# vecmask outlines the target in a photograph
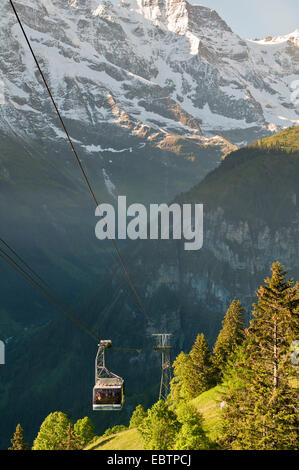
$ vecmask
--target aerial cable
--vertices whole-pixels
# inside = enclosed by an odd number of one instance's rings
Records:
[[[99,338],[85,325],[82,322],[83,319],[73,310],[76,316],[81,319],[76,318],[66,307],[66,302],[62,298],[62,297],[55,293],[55,290],[50,287],[48,283],[41,278],[23,259],[16,251],[11,248],[7,242],[6,242],[0,237],[0,241],[6,245],[25,266],[29,269],[31,273],[35,275],[47,288],[46,288],[41,285],[27,272],[8,254],[0,246],[0,258],[1,258],[16,271],[25,279],[29,282],[46,298],[57,307],[66,315],[86,333],[93,339],[99,343]],[[111,349],[118,351],[127,352],[137,352],[139,355],[142,351],[142,349],[132,348],[122,348],[113,346]],[[63,304],[59,302],[60,298]],[[54,293],[55,297],[50,293]]]
[[[60,304],[58,300],[55,298],[44,288],[27,272],[11,257],[0,247],[0,257],[15,270],[24,278],[29,282],[38,290],[42,293],[44,297],[45,297],[57,307],[66,315],[92,338],[99,343],[99,339],[90,331],[67,310],[64,306]]]
[[[53,96],[41,67],[32,47],[28,37],[24,29],[23,25],[12,0],[10,0],[10,3],[15,15],[23,34],[34,60],[43,81],[61,124],[66,135],[72,151],[78,164],[93,200],[98,208],[99,204],[90,183],[86,172],[79,158],[69,133],[56,103]],[[111,240],[125,275],[137,300],[138,304],[148,323],[152,326],[153,324],[152,320],[149,317],[132,279],[131,278],[127,268],[124,260],[114,239],[110,238]]]
[[[0,241],[23,265],[25,267],[45,286],[48,291],[57,298],[57,300],[61,302],[68,310],[72,311],[72,315],[79,317],[79,321],[82,323],[85,323],[85,329],[89,329],[88,325],[86,323],[74,309],[68,304],[65,301],[60,294],[45,281],[18,253],[2,238],[0,236]]]
[[[14,255],[45,287],[42,286],[27,272],[8,254],[0,246],[0,257],[5,261],[25,279],[29,282],[51,302],[57,307],[82,329],[90,336],[99,343],[99,339],[93,331],[88,326],[83,318],[71,307],[64,300],[40,275],[12,248],[4,239],[0,237],[0,242],[8,248]],[[137,352],[139,355],[142,351],[142,349],[132,348],[120,348],[113,346],[112,347],[115,351],[132,352]],[[119,294],[118,292],[116,299],[112,301],[113,306],[119,298]],[[110,311],[111,306],[109,306]]]

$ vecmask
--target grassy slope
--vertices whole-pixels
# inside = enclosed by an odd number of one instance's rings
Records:
[[[141,437],[138,433],[137,429],[130,429],[114,435],[112,435],[107,437],[103,437],[87,447],[86,450],[142,450],[143,448]]]
[[[216,438],[220,423],[220,403],[221,387],[218,386],[206,392],[205,392],[196,398],[192,400],[192,403],[202,415],[204,419],[204,428],[209,438],[214,442]],[[142,441],[136,429],[130,429],[120,433],[106,437],[101,438],[91,445],[86,448],[86,450],[143,450]]]
[[[265,138],[260,141],[258,141],[252,146],[257,148],[260,144],[269,148],[279,145],[281,149],[289,151],[290,150],[295,151],[299,151],[299,126],[294,126],[283,131],[273,136]]]
[[[219,385],[203,393],[196,398],[192,400],[192,403],[196,408],[202,415],[204,420],[203,427],[207,435],[211,441],[215,442],[217,437],[221,421],[220,420],[220,404],[222,400],[221,396],[223,392],[223,387]]]

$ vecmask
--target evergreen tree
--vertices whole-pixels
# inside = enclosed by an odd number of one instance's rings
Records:
[[[29,447],[26,441],[25,441],[23,429],[19,423],[16,428],[16,430],[12,439],[11,440],[12,446],[8,449],[11,450],[29,450]]]
[[[174,376],[170,384],[171,388],[171,395],[172,399],[176,402],[182,399],[187,399],[193,397],[193,389],[192,385],[193,377],[193,366],[192,361],[190,355],[183,352],[181,352],[177,357],[173,364]]]
[[[77,440],[71,423],[69,423],[67,429],[67,433],[65,443],[62,444],[60,448],[60,450],[78,450],[80,449],[80,445]]]
[[[127,426],[123,425],[115,425],[111,430],[113,435],[114,434],[120,433],[127,430],[128,428]]]
[[[142,405],[138,405],[134,411],[131,418],[129,427],[132,429],[133,428],[138,428],[146,417],[147,416],[147,412],[144,409]]]
[[[94,426],[90,418],[86,417],[85,418],[77,420],[77,421],[74,425],[74,434],[78,445],[82,448],[83,448],[93,441],[95,437],[95,433]]]
[[[214,347],[214,362],[218,377],[218,379],[222,379],[224,370],[228,360],[231,355],[244,340],[245,336],[244,329],[245,329],[244,322],[244,310],[239,300],[233,300],[233,301],[227,311],[222,324],[222,329],[219,334]]]
[[[204,432],[202,425],[203,420],[200,414],[193,405],[187,403],[183,403],[176,411],[181,427],[177,435],[174,447],[175,450],[202,450],[210,448],[210,443]]]
[[[138,429],[142,437],[145,450],[169,450],[173,448],[177,434],[181,426],[176,415],[168,406],[165,402],[161,400],[155,404],[153,406],[148,412],[148,414],[139,426]]]
[[[215,373],[215,369],[213,364],[212,355],[207,342],[203,334],[199,334],[196,339],[194,344],[189,354],[180,353],[173,364],[174,372],[174,376],[171,382],[171,395],[173,400],[176,401],[194,398],[200,394],[214,386],[216,384]]]
[[[66,447],[67,443],[69,426],[71,424],[66,414],[59,412],[54,412],[49,415],[44,421],[41,426],[40,430],[34,442],[33,450],[60,450]]]
[[[231,368],[226,375],[228,389],[225,399],[227,405],[224,410],[224,422],[222,438],[222,442],[227,448],[236,449],[255,449],[276,450],[299,449],[298,390],[294,384],[294,378],[298,371],[292,363],[290,347],[294,339],[298,338],[299,291],[298,284],[294,285],[292,281],[286,280],[286,274],[282,266],[276,262],[272,266],[272,277],[265,282],[258,291],[258,300],[254,307],[252,320],[248,330],[246,341],[236,354]]]
[[[192,374],[193,378],[189,386],[190,386],[192,392],[192,397],[195,397],[214,386],[216,384],[215,375],[215,370],[213,364],[212,355],[207,342],[205,338],[204,334],[199,334],[196,339],[194,344],[190,352],[190,356],[192,363]]]

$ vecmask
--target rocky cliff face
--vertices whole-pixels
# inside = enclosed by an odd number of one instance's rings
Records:
[[[137,272],[136,279],[143,279],[139,286],[140,291],[144,292],[152,316],[156,319],[159,330],[171,330],[179,344],[189,345],[195,331],[204,331],[212,343],[220,327],[224,312],[235,297],[241,300],[247,312],[248,321],[257,288],[270,273],[270,267],[274,261],[279,260],[296,279],[299,275],[299,266],[297,256],[299,235],[298,226],[299,216],[289,226],[272,228],[261,220],[251,221],[228,221],[226,212],[220,207],[214,211],[207,210],[205,215],[204,246],[200,252],[185,252],[182,242],[156,242],[146,247],[151,255],[144,255],[145,245],[137,260],[138,266],[132,269]],[[176,297],[177,307],[173,310],[173,297]],[[162,298],[169,299],[163,303],[157,300]]]
[[[16,5],[37,54],[40,59],[59,106],[81,148],[92,153],[91,147],[105,145],[105,136],[116,126],[123,126],[129,135],[138,134],[141,129],[147,134],[142,136],[143,143],[155,132],[182,134],[197,137],[203,133],[208,136],[220,134],[236,143],[262,136],[269,131],[298,122],[298,112],[292,102],[290,85],[298,72],[298,31],[290,35],[266,41],[247,41],[236,35],[214,10],[201,6],[191,5],[186,0],[158,1],[121,0],[118,7],[107,1],[76,0],[30,1],[16,1]],[[36,72],[32,59],[8,3],[2,6],[1,25],[1,75],[5,85],[6,105],[0,107],[1,127],[28,137],[38,136],[55,141],[62,139],[61,131]],[[120,142],[116,140],[114,149],[120,149]]]
[[[161,331],[168,329],[174,333],[180,344],[189,344],[196,330],[204,331],[212,342],[220,326],[223,314],[235,296],[240,299],[246,310],[249,319],[252,304],[255,300],[255,293],[258,287],[270,273],[270,267],[274,261],[280,261],[295,279],[299,278],[298,246],[299,240],[298,187],[297,180],[299,172],[298,153],[293,154],[268,152],[256,149],[244,149],[230,155],[225,161],[200,184],[177,199],[178,203],[204,203],[204,239],[203,248],[198,251],[184,251],[184,240],[154,241],[141,242],[131,258],[131,270],[134,274],[140,292],[145,292],[144,297],[150,313]]]

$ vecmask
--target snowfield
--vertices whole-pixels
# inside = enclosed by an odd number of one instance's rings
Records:
[[[237,142],[245,138],[241,131],[255,129],[257,137],[299,123],[299,114],[297,102],[292,101],[292,85],[298,78],[299,30],[284,36],[259,40],[245,40],[236,35],[214,10],[182,0],[170,0],[164,3],[157,0],[121,0],[118,7],[108,1],[86,0],[18,0],[16,6],[35,51],[40,60],[60,110],[65,118],[98,129],[104,123],[111,123],[130,129],[142,125],[167,132],[189,135],[226,133],[225,137]],[[0,128],[7,130],[13,128],[21,135],[28,136],[28,129],[36,129],[47,137],[48,122],[55,119],[42,84],[38,77],[33,60],[9,4],[2,7],[0,22],[0,68],[5,90],[5,105],[0,106]],[[93,141],[87,150],[93,152]]]

